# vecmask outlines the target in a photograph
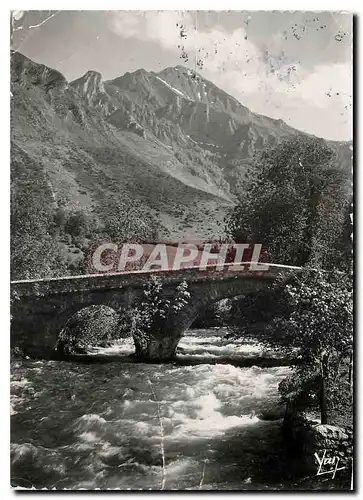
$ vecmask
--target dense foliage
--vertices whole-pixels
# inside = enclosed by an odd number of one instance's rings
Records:
[[[48,277],[64,274],[65,267],[53,238],[53,217],[52,196],[46,178],[43,173],[25,152],[13,144],[12,151],[17,150],[17,156],[12,165],[11,210],[11,276],[12,280]],[[31,176],[28,175],[31,170]]]
[[[347,360],[352,360],[351,355],[353,344],[353,294],[351,278],[342,274],[329,275],[325,273],[305,270],[301,274],[288,278],[285,283],[282,300],[286,301],[287,314],[274,320],[272,327],[274,331],[272,342],[287,351],[296,350],[301,361],[292,377],[280,388],[285,400],[294,404],[307,406],[320,407],[321,423],[329,423],[329,411],[341,405],[343,397],[349,404],[351,396],[351,370],[346,370]]]
[[[351,401],[353,325],[353,293],[351,277],[343,273],[327,273],[306,268],[299,273],[295,272],[280,278],[269,294],[270,305],[275,304],[278,309],[272,314],[272,308],[268,308],[270,322],[259,331],[259,339],[271,348],[277,348],[288,356],[297,358],[299,362],[292,375],[281,384],[280,389],[284,401],[297,409],[315,408],[319,409],[322,423],[327,423],[332,412],[337,408],[351,410]],[[244,335],[252,334],[252,330],[246,329]]]
[[[95,346],[105,346],[107,343],[123,337],[128,334],[129,320],[127,314],[118,313],[109,307],[105,306],[90,306],[83,309],[70,318],[65,325],[60,334],[55,349],[55,355],[59,357],[67,357],[75,354],[86,353],[88,348]]]
[[[349,269],[351,260],[350,221],[350,182],[351,172],[341,169],[335,150],[324,141],[316,138],[299,137],[263,151],[254,161],[241,202],[233,208],[226,220],[228,233],[238,242],[261,243],[264,247],[270,262],[300,266],[309,265],[313,267]]]
[[[206,307],[199,315],[195,320],[191,326],[192,329],[197,328],[202,328],[221,327],[225,325],[230,315],[231,303],[230,299],[223,299]]]

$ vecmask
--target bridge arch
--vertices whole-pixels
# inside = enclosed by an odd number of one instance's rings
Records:
[[[108,307],[118,313],[126,308],[124,293],[121,289],[116,292],[114,291],[111,295],[91,294],[87,297],[77,297],[70,298],[62,295],[58,295],[50,299],[46,297],[35,298],[31,297],[26,302],[26,306],[24,309],[24,300],[21,300],[12,306],[11,332],[11,348],[17,347],[26,355],[37,358],[44,358],[48,359],[54,357],[54,350],[61,332],[68,322],[84,309],[100,306]]]
[[[63,325],[62,329],[58,333],[57,340],[54,349],[54,357],[59,358],[69,357],[74,354],[85,353],[88,346],[97,345],[116,339],[118,334],[121,334],[121,313],[108,305],[91,305],[79,309],[70,316]],[[67,313],[70,314],[70,310],[66,310],[63,316]]]

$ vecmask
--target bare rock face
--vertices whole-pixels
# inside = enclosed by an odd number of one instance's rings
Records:
[[[31,85],[35,85],[47,91],[56,87],[59,90],[64,90],[67,86],[67,82],[64,76],[59,72],[44,65],[35,63],[18,52],[12,51],[11,56],[11,84],[19,84],[25,87]]]
[[[87,73],[75,81],[71,82],[71,86],[83,97],[85,97],[90,104],[92,102],[92,98],[99,94],[104,94],[105,92],[102,80],[102,77],[100,73],[95,71],[88,71]]]
[[[138,123],[134,121],[130,121],[130,122],[127,127],[128,129],[129,130],[135,133],[141,137],[145,138],[145,129],[138,124]]]
[[[105,91],[105,90],[101,74],[95,71],[88,71],[87,73],[78,79],[70,83],[70,87],[82,97],[86,101],[88,106],[98,108],[106,116],[113,112],[115,108],[110,98]]]

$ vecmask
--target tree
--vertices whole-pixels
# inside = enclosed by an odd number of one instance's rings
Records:
[[[136,356],[140,359],[147,360],[151,359],[160,360],[169,359],[175,354],[176,346],[166,330],[167,324],[170,316],[178,314],[185,306],[188,302],[190,297],[187,282],[183,281],[176,287],[175,294],[169,298],[163,293],[162,284],[160,278],[152,276],[144,288],[142,298],[139,305],[134,308],[133,315],[134,319],[132,333],[134,339]]]
[[[66,221],[66,213],[63,207],[60,207],[55,211],[54,216],[54,233],[58,235],[59,233],[64,231],[64,229]]]
[[[276,293],[280,298],[280,303],[284,304],[285,312],[273,320],[270,326],[263,334],[263,339],[269,346],[277,347],[285,353],[299,358],[299,363],[292,376],[281,385],[281,392],[285,401],[298,407],[319,406],[322,424],[329,422],[329,410],[350,390],[349,375],[341,369],[349,363],[352,347],[353,315],[353,294],[351,277],[342,273],[330,273],[305,269],[298,273],[290,274],[279,280],[276,286]]]
[[[345,250],[347,246],[351,248],[350,236],[346,230],[349,216],[351,192],[350,183],[350,172],[345,170],[339,165],[336,151],[323,140],[309,137],[297,137],[265,150],[255,158],[241,201],[226,218],[227,233],[237,242],[261,243],[265,248],[270,262],[302,266],[307,265],[328,269],[333,267],[346,268],[344,258],[351,259],[350,252]],[[341,242],[345,237],[343,248]]]
[[[79,211],[71,214],[65,222],[64,228],[65,232],[73,236],[80,236],[89,233],[90,227],[91,222],[89,217],[83,212]]]
[[[285,304],[281,302],[281,298],[278,291],[271,285],[265,289],[248,293],[242,296],[236,297],[231,301],[231,306],[227,318],[228,324],[233,332],[237,335],[254,338],[255,331],[259,332],[277,316],[284,313]]]
[[[42,278],[62,275],[65,271],[65,265],[60,255],[59,250],[54,240],[51,235],[53,222],[51,210],[39,206],[35,191],[37,190],[30,183],[26,189],[17,191],[12,197],[11,214],[11,277],[13,280],[20,279],[29,279]]]

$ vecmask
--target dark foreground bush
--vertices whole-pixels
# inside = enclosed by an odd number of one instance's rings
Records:
[[[86,353],[90,347],[100,346],[105,347],[111,342],[128,335],[130,331],[128,325],[128,317],[127,313],[118,313],[108,306],[91,306],[81,310],[69,319],[60,333],[54,352],[56,357],[68,357],[77,354]]]

